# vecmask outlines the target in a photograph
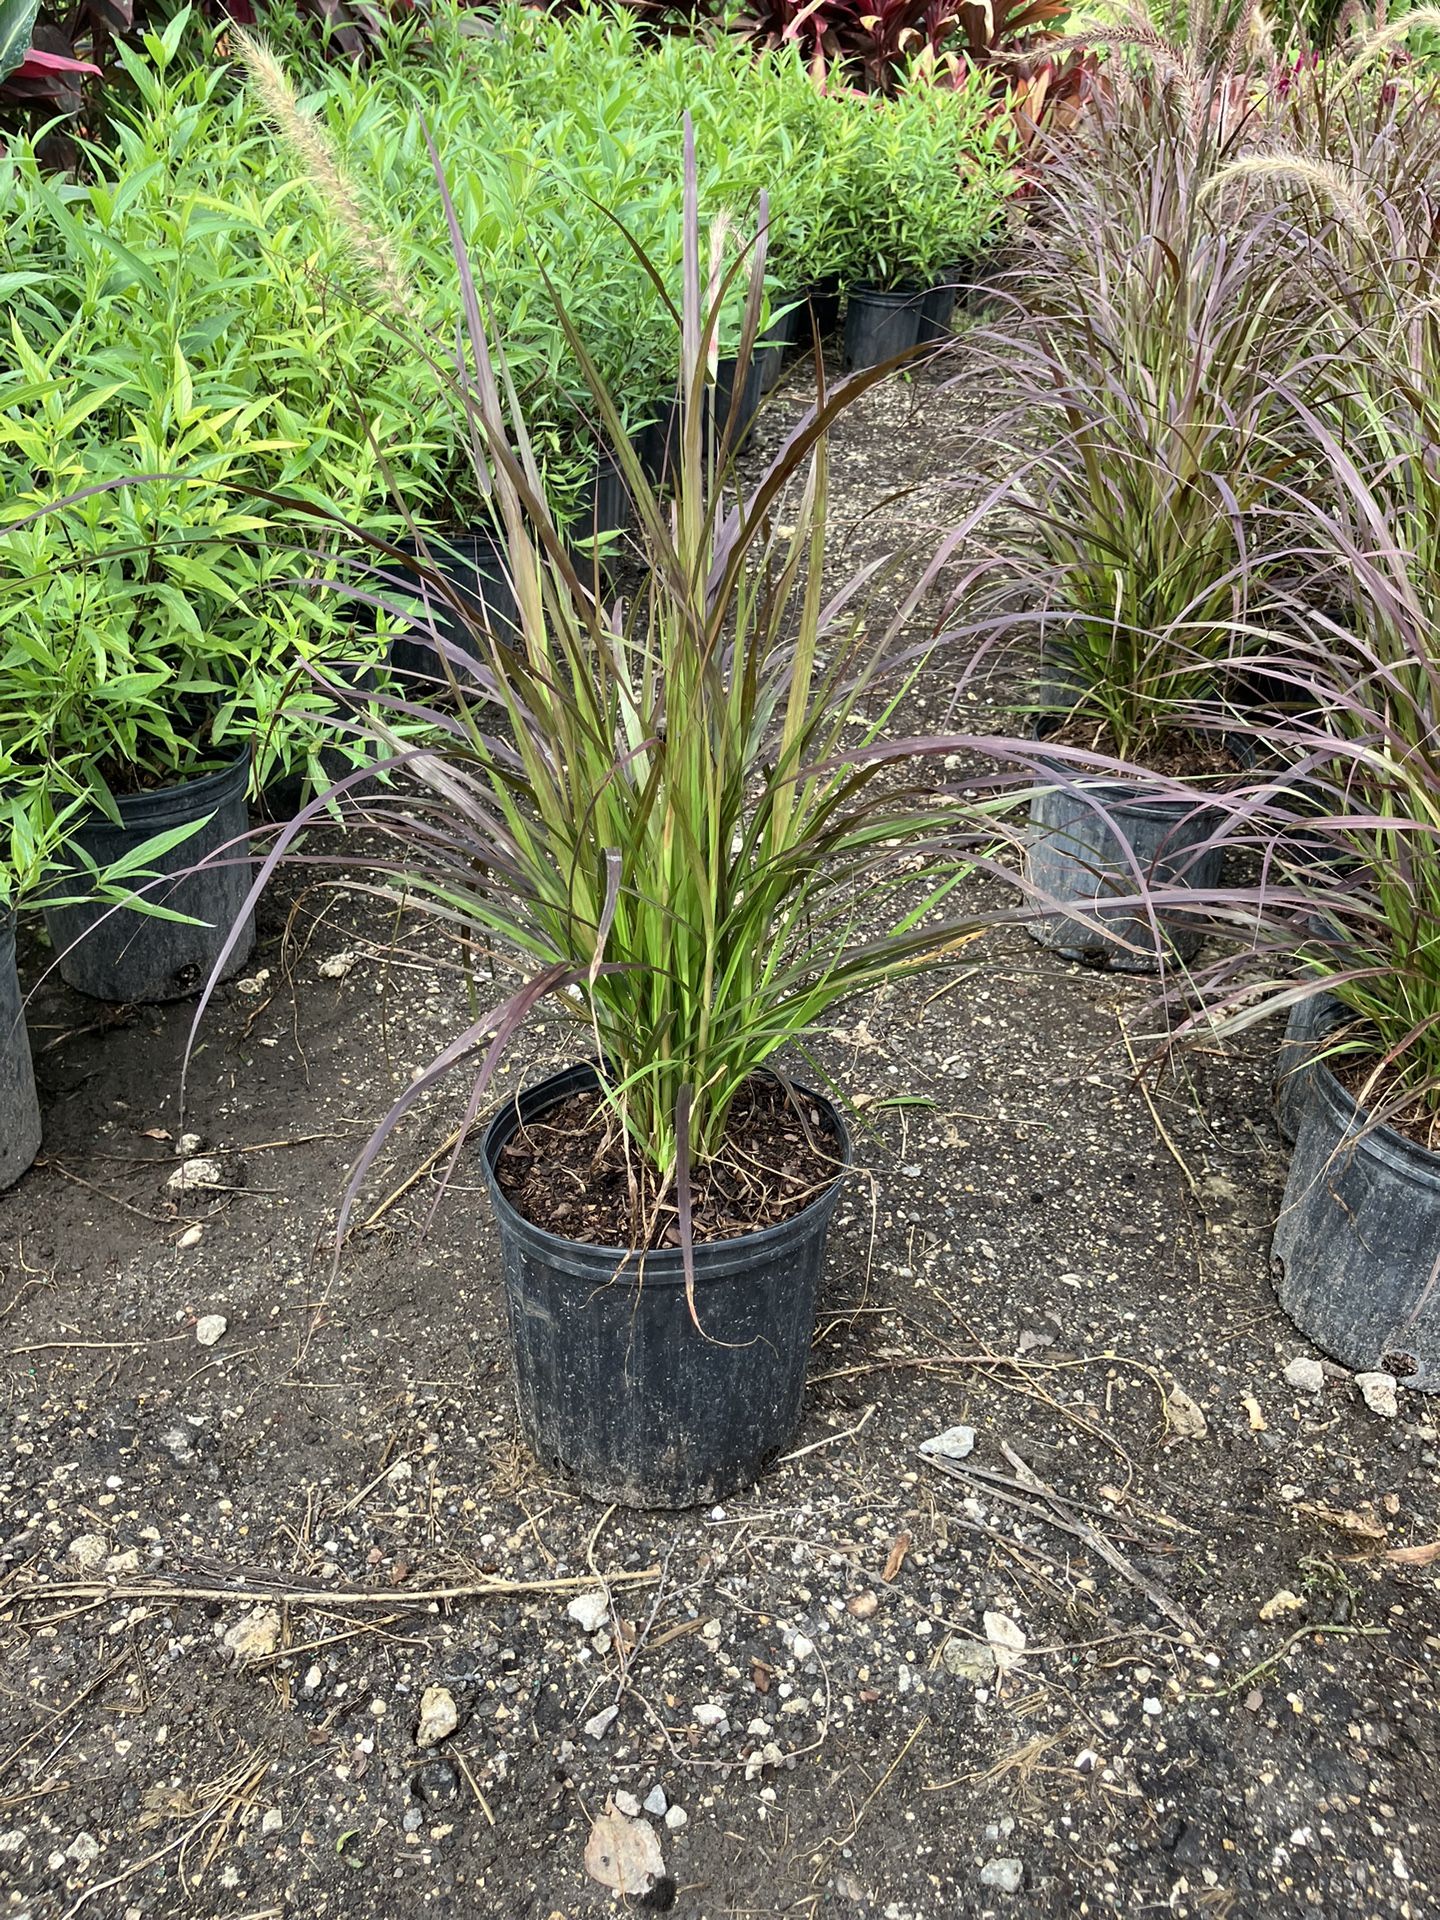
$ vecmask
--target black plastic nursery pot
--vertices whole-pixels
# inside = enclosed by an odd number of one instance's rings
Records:
[[[809,353],[816,338],[824,342],[838,332],[840,321],[842,294],[838,276],[832,274],[810,284],[803,292],[802,303],[795,322],[795,339],[798,349]]]
[[[494,527],[481,523],[465,530],[429,537],[422,543],[407,535],[392,543],[405,555],[418,557],[422,544],[430,573],[440,575],[465,605],[464,617],[417,572],[407,588],[422,604],[416,624],[391,642],[388,662],[395,674],[415,679],[448,681],[446,663],[436,651],[435,637],[469,659],[480,659],[480,645],[472,626],[506,641],[519,632],[519,612],[507,569],[502,538]],[[404,573],[403,563],[379,562],[385,572]]]
[[[527,1443],[542,1463],[574,1475],[592,1496],[643,1508],[675,1508],[712,1502],[752,1482],[798,1427],[826,1234],[839,1192],[839,1180],[794,1218],[766,1230],[694,1247],[694,1322],[687,1302],[683,1258],[678,1248],[640,1254],[566,1239],[528,1222],[504,1197],[494,1171],[515,1131],[571,1095],[596,1085],[593,1067],[576,1065],[531,1088],[503,1107],[487,1128],[483,1149],[487,1183],[499,1226],[519,1416]],[[850,1141],[839,1115],[823,1096],[801,1091],[836,1132],[843,1167],[850,1163]]]
[[[653,485],[660,485],[673,472],[679,456],[680,408],[677,399],[672,395],[656,403],[655,416],[641,431],[636,440],[637,451],[645,478]]]
[[[757,342],[756,355],[759,365],[762,394],[771,391],[781,377],[787,355],[796,343],[797,322],[802,318],[803,308],[796,303],[795,296],[786,294],[776,304],[788,309],[762,331]],[[808,325],[805,341],[808,345]]]
[[[584,544],[623,531],[632,521],[632,504],[620,466],[613,454],[606,450],[597,454],[592,475],[582,491],[576,537]]]
[[[1295,1324],[1323,1351],[1354,1371],[1385,1370],[1414,1390],[1440,1392],[1440,1156],[1388,1126],[1370,1126],[1360,1108],[1323,1061],[1315,1061],[1305,1074],[1299,1122],[1284,1199],[1272,1242],[1280,1304]]]
[[[212,865],[200,864],[228,843],[239,842],[249,828],[246,798],[250,767],[249,750],[226,767],[167,788],[118,797],[119,825],[97,814],[78,826],[72,838],[101,867],[110,866],[169,828],[207,822],[165,854],[147,864],[150,872],[173,877],[145,886],[146,900],[201,923],[176,922],[97,902],[45,909],[45,918],[62,978],[72,987],[99,1000],[128,1004],[160,1002],[186,997],[203,986],[243,908],[254,875],[242,844]],[[228,960],[223,978],[232,977],[246,962],[255,942],[253,916],[247,916],[242,934]]]
[[[1035,941],[1067,958],[1122,971],[1155,971],[1160,963],[1156,926],[1168,961],[1192,960],[1203,940],[1205,930],[1180,908],[1156,909],[1154,921],[1142,907],[1106,907],[1106,899],[1131,898],[1141,891],[1137,870],[1148,889],[1210,889],[1220,884],[1225,850],[1204,845],[1218,826],[1218,811],[1186,799],[1155,799],[1135,784],[1100,779],[1039,794],[1031,802],[1025,873],[1030,886],[1049,898],[1087,909],[1094,927],[1064,911],[1045,915],[1026,923]]]
[[[964,304],[962,297],[975,272],[972,262],[959,262],[944,270],[935,283],[926,290],[921,299],[918,336],[921,343],[943,342],[953,337],[953,320],[957,307]]]
[[[844,339],[845,367],[853,371],[880,365],[919,344],[923,293],[915,289],[888,290],[858,287],[851,289],[847,299]]]
[[[760,355],[752,354],[743,382],[739,388],[736,416],[730,428],[730,445],[736,446],[747,433],[758,412],[763,395],[763,372]],[[713,428],[717,435],[724,432],[730,422],[731,408],[736,405],[737,358],[730,356],[719,361],[711,397]]]
[[[41,1124],[30,1049],[16,967],[15,916],[12,910],[0,910],[0,1191],[14,1184],[33,1162],[41,1142]]]
[[[1319,988],[1292,1006],[1277,1054],[1272,1089],[1272,1108],[1278,1131],[1287,1142],[1293,1142],[1298,1132],[1315,1058],[1324,1045],[1326,1033],[1343,1018],[1343,1006],[1331,993]]]

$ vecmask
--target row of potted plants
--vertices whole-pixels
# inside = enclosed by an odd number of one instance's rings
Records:
[[[885,167],[906,162],[910,250],[890,219],[882,258],[926,269],[995,226],[1008,188],[1004,151],[977,93],[916,89],[870,114],[863,99],[823,95],[794,60],[688,40],[647,48],[628,19],[591,10],[554,22],[515,8],[484,25],[455,11],[392,33],[363,77],[341,67],[317,68],[308,105],[343,159],[309,171],[265,129],[202,25],[183,11],[138,47],[116,45],[132,104],[117,111],[112,142],[83,148],[74,177],[48,174],[23,139],[0,156],[7,224],[0,243],[13,347],[0,378],[1,578],[8,616],[0,673],[0,721],[18,767],[48,771],[23,792],[51,818],[78,797],[98,808],[96,834],[144,840],[175,789],[201,783],[179,806],[195,828],[219,804],[232,831],[245,798],[314,788],[348,745],[324,727],[335,677],[371,687],[387,659],[404,675],[437,671],[428,628],[447,623],[456,592],[485,617],[513,618],[487,487],[466,453],[467,426],[425,366],[461,318],[449,254],[433,216],[429,140],[474,157],[450,189],[455,218],[481,268],[479,298],[501,327],[546,502],[571,539],[609,531],[628,514],[627,488],[612,456],[599,456],[584,371],[554,302],[559,299],[655,473],[671,447],[681,217],[678,154],[681,102],[694,102],[698,190],[721,219],[711,277],[723,293],[710,359],[712,413],[728,416],[745,299],[734,269],[757,219],[761,184],[777,184],[768,240],[792,289],[804,272],[834,287],[871,209],[885,204]],[[62,940],[66,978],[117,999],[181,990],[197,962],[186,952],[162,979],[140,955],[156,932],[111,925],[113,952]],[[823,298],[787,299],[774,271],[760,287],[768,344],[739,388],[734,430],[742,429],[787,337],[807,333]],[[389,543],[388,563],[365,608],[337,609],[319,581],[354,562],[356,527]],[[403,312],[430,342],[424,355],[397,350],[394,317]],[[894,129],[923,124],[930,144],[907,161]],[[444,568],[435,594],[409,559],[418,548]],[[356,251],[357,223],[375,242]]]
[[[967,339],[966,379],[1008,380],[1016,411],[991,442],[1001,472],[986,503],[1006,512],[1006,538],[972,573],[958,626],[980,663],[1022,633],[1040,647],[1030,766],[1050,787],[1031,804],[1036,937],[1091,963],[1161,969],[1180,1039],[1234,1033],[1276,1013],[1290,1019],[1280,1103],[1296,1144],[1273,1244],[1283,1305],[1324,1350],[1348,1365],[1440,1389],[1440,570],[1435,479],[1437,355],[1428,208],[1440,174],[1440,89],[1395,52],[1395,32],[1339,42],[1327,59],[1302,64],[1201,14],[1182,45],[1134,43],[1113,65],[1114,105],[1043,184],[1006,324]],[[1156,84],[1174,61],[1193,78],[1186,90]]]
[[[499,507],[515,620],[504,626],[451,607],[471,641],[443,708],[394,692],[354,708],[377,759],[368,777],[316,798],[281,832],[212,967],[211,986],[235,960],[257,892],[324,808],[379,833],[379,856],[343,847],[333,859],[513,955],[523,983],[458,1033],[388,1115],[354,1167],[340,1226],[393,1129],[450,1069],[464,1072],[472,1127],[502,1051],[542,1000],[573,1012],[590,1064],[504,1108],[482,1147],[502,1231],[523,1424],[538,1452],[613,1497],[665,1504],[712,1498],[752,1473],[797,1417],[820,1242],[848,1144],[834,1104],[792,1085],[784,1062],[842,998],[966,950],[980,922],[957,903],[968,872],[993,869],[1017,768],[1039,786],[1027,916],[1062,950],[1174,970],[1200,927],[1229,937],[1220,961],[1187,976],[1190,1030],[1222,1031],[1326,991],[1348,1018],[1306,1062],[1281,1252],[1288,1306],[1344,1359],[1435,1384],[1437,1038],[1435,611],[1425,268],[1355,242],[1354,208],[1316,207],[1314,155],[1246,152],[1228,137],[1235,74],[1221,65],[1205,98],[1138,84],[1085,154],[1097,186],[1066,228],[1060,176],[995,354],[1018,380],[1029,437],[995,436],[1005,467],[986,502],[1022,524],[971,570],[964,630],[979,652],[1028,630],[1048,652],[1035,741],[893,740],[886,724],[918,664],[904,633],[924,580],[878,637],[851,620],[849,591],[822,601],[827,431],[876,373],[827,393],[758,479],[736,490],[723,436],[715,475],[703,423],[709,359],[730,293],[706,278],[695,133],[683,152],[681,372],[671,508],[648,482],[626,419],[560,302],[600,429],[635,505],[643,575],[634,613],[595,594],[552,507],[458,218],[451,229],[463,332],[453,351],[413,328],[412,353],[466,425],[477,491]],[[1327,147],[1394,109],[1401,90],[1363,54],[1279,95],[1291,144],[1320,129]],[[1410,142],[1398,184],[1422,201],[1435,102],[1411,83],[1375,151]],[[763,319],[763,238],[736,347],[742,378]],[[580,1143],[585,1204],[555,1203],[554,1169]],[[945,755],[989,754],[994,778],[946,783]],[[1223,890],[1198,862],[1236,851],[1255,864]],[[277,93],[272,110],[302,154],[308,137],[294,101]],[[1373,380],[1352,377],[1357,302]],[[800,479],[799,510],[781,532],[772,507]],[[1343,1296],[1346,1325],[1319,1312],[1320,1292]],[[384,235],[357,237],[383,274]]]

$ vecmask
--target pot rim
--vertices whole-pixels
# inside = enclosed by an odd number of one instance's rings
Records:
[[[1440,1198],[1440,1151],[1429,1149],[1384,1122],[1374,1123],[1323,1058],[1312,1059],[1311,1098],[1320,1095],[1341,1135],[1336,1151],[1351,1154],[1363,1151],[1393,1173],[1416,1184],[1430,1187]]]
[[[78,832],[129,833],[140,827],[153,827],[172,813],[201,815],[230,797],[231,789],[238,784],[242,792],[247,788],[253,747],[248,741],[238,755],[215,769],[140,792],[114,796],[121,817],[118,824],[97,809],[78,822]]]
[[[494,1168],[500,1153],[520,1124],[522,1102],[537,1102],[526,1117],[534,1118],[573,1092],[599,1084],[593,1063],[576,1062],[512,1094],[487,1123],[482,1142],[482,1159],[487,1190],[499,1224],[513,1232],[538,1256],[572,1271],[581,1259],[589,1271],[611,1263],[616,1280],[634,1272],[636,1282],[683,1288],[686,1280],[683,1252],[678,1248],[643,1250],[577,1240],[538,1226],[517,1210],[501,1190]],[[827,1097],[806,1086],[797,1089],[820,1107],[835,1129],[841,1145],[841,1162],[833,1180],[798,1213],[772,1226],[694,1245],[694,1278],[697,1285],[727,1277],[782,1249],[811,1230],[817,1209],[832,1210],[844,1178],[853,1163],[853,1142],[840,1112]],[[587,1272],[588,1284],[594,1284],[594,1274]]]

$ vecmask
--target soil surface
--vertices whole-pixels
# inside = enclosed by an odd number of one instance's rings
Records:
[[[651,1515],[598,1506],[536,1467],[517,1442],[495,1231],[478,1182],[457,1178],[431,1218],[465,1084],[418,1102],[375,1167],[338,1265],[329,1244],[346,1170],[378,1118],[469,1014],[456,957],[407,921],[295,881],[264,903],[254,959],[205,1019],[179,1111],[188,1006],[105,1009],[47,979],[29,1007],[47,1133],[41,1163],[0,1201],[0,1364],[7,1435],[0,1471],[0,1915],[6,1920],[277,1920],[284,1915],[582,1920],[616,1910],[603,1877],[626,1846],[664,1868],[641,1908],[697,1919],[955,1920],[992,1915],[1424,1916],[1440,1909],[1438,1406],[1402,1387],[1388,1414],[1309,1348],[1276,1307],[1267,1252],[1287,1162],[1269,1110],[1275,1032],[1200,1050],[1142,1089],[1133,1064],[1154,1050],[1153,984],[1066,966],[1011,929],[975,943],[974,970],[881,994],[848,1010],[817,1042],[817,1061],[856,1101],[857,1163],[835,1213],[803,1424],[757,1487],[713,1510]],[[912,567],[957,517],[977,447],[975,401],[932,376],[876,394],[835,442],[840,566],[899,545]],[[496,1099],[586,1051],[584,1035],[551,1012],[506,1063]],[[920,684],[897,724],[953,727],[951,677]],[[46,962],[30,928],[21,963],[32,987]],[[993,712],[974,689],[960,718],[973,731]],[[764,434],[794,414],[783,388]]]
[[[509,1202],[532,1223],[568,1238],[607,1247],[658,1248],[682,1244],[674,1182],[660,1183],[626,1146],[617,1118],[598,1092],[572,1096],[545,1115],[522,1126],[500,1153],[496,1179]],[[766,1229],[796,1215],[830,1188],[840,1162],[839,1146],[816,1104],[798,1093],[794,1102],[775,1081],[758,1079],[743,1087],[732,1106],[719,1152],[692,1170],[692,1236],[695,1241],[714,1241]]]

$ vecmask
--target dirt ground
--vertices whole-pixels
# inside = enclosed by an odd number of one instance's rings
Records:
[[[377,1117],[453,1028],[461,988],[431,947],[370,909],[288,888],[265,907],[256,954],[205,1022],[184,1123],[221,1162],[219,1188],[173,1193],[187,1006],[108,1011],[47,983],[30,1008],[47,1135],[41,1163],[0,1202],[0,1918],[11,1920],[421,1914],[581,1920],[617,1903],[584,1869],[587,1835],[612,1796],[634,1796],[666,1870],[640,1907],[697,1920],[783,1915],[929,1920],[1024,1914],[1423,1916],[1440,1910],[1439,1626],[1436,1404],[1402,1390],[1396,1418],[1374,1414],[1338,1367],[1310,1394],[1285,1384],[1284,1366],[1309,1350],[1275,1305],[1266,1255],[1286,1162],[1268,1107],[1274,1038],[1186,1057],[1182,1074],[1142,1091],[1129,1058],[1155,1024],[1144,983],[1065,966],[1013,932],[991,938],[973,976],[899,990],[849,1010],[817,1050],[868,1122],[834,1227],[802,1431],[757,1488],[710,1511],[647,1515],[597,1506],[538,1470],[516,1439],[495,1235],[478,1182],[460,1180],[427,1230],[433,1174],[405,1183],[455,1124],[460,1089],[422,1109],[383,1161],[337,1273],[327,1247],[346,1167]],[[877,397],[836,447],[849,547],[924,546],[955,512],[945,481],[965,461],[967,398],[929,383]],[[577,1050],[553,1016],[509,1063],[502,1094]],[[936,1460],[920,1444],[961,1424],[977,1436],[967,1457]]]

